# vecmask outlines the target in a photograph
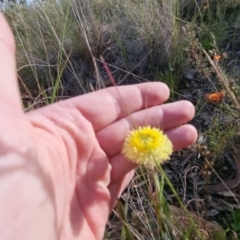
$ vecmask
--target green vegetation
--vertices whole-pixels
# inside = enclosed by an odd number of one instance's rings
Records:
[[[112,85],[100,59],[101,55],[110,68],[117,85],[160,80],[166,82],[171,89],[170,101],[186,99],[192,102],[196,107],[196,116],[192,123],[198,130],[199,136],[197,144],[184,150],[174,153],[170,161],[153,172],[143,168],[138,169],[131,183],[124,193],[110,217],[105,236],[107,240],[120,239],[217,239],[215,240],[240,238],[239,213],[231,209],[239,209],[240,144],[239,86],[240,82],[240,0],[234,0],[91,0],[72,1],[62,0],[61,3],[46,1],[40,4],[28,6],[15,4],[4,10],[4,14],[8,19],[16,37],[18,76],[23,104],[27,111],[64,99]],[[225,91],[221,99],[213,100],[206,98],[206,94],[215,93]]]

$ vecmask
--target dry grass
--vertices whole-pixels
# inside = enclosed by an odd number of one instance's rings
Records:
[[[99,59],[101,54],[109,65],[118,84],[128,84],[156,79],[168,65],[170,59],[176,57],[171,54],[179,39],[179,33],[175,19],[176,5],[171,2],[151,0],[145,3],[139,3],[138,1],[102,0],[87,1],[63,1],[59,4],[47,1],[43,4],[27,7],[16,5],[4,12],[11,24],[17,40],[17,58],[19,79],[25,96],[31,94],[30,98],[45,99],[47,105],[53,94],[58,96],[56,99],[69,97],[104,87],[109,86],[109,80]]]

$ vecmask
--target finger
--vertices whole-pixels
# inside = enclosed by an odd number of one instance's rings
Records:
[[[156,82],[151,83],[145,83],[134,85],[123,86],[117,87],[113,87],[98,91],[57,103],[61,107],[65,109],[76,109],[87,119],[91,122],[95,131],[97,131],[112,123],[117,120],[130,114],[141,109],[153,106],[158,105],[166,101],[169,96],[169,89],[164,83]]]
[[[184,148],[191,145],[196,142],[197,136],[197,132],[195,128],[191,125],[186,124],[188,125],[184,125],[177,128],[166,131],[167,136],[168,136],[172,143],[174,147],[174,151]],[[114,156],[110,159],[110,163],[112,167],[111,174],[111,181],[116,181],[121,178],[127,173],[134,169],[137,165],[131,162],[127,159],[120,153]]]
[[[131,130],[136,126],[144,126],[148,125],[159,128],[165,131],[183,124],[187,122],[193,118],[195,111],[194,106],[190,102],[186,101],[181,101],[153,107],[148,109],[137,112],[126,118],[123,118],[116,122],[99,131],[96,135],[101,147],[106,153],[109,156],[115,155],[117,153],[121,150],[124,140]]]
[[[7,22],[4,18],[0,12],[0,115],[0,133],[1,131],[0,139],[0,143],[3,137],[4,139],[4,145],[0,146],[2,150],[10,147],[11,146],[24,146],[24,140],[23,139],[27,137],[28,131],[28,124],[25,120],[24,115],[21,104],[18,88],[16,72],[15,53],[15,47],[14,38],[10,28]],[[14,129],[13,126],[18,126]],[[17,136],[13,139],[12,136]]]
[[[6,110],[8,116],[12,112],[12,114],[16,114],[15,108],[13,112],[11,107],[17,107],[20,111],[21,107],[20,96],[18,89],[17,78],[16,73],[15,50],[15,44],[13,35],[9,26],[7,22],[1,13],[0,14],[0,70],[0,100],[1,98],[0,105],[1,113],[6,114],[5,113]],[[10,112],[6,109],[11,109],[11,112]],[[4,109],[4,113],[3,112]]]
[[[183,125],[177,128],[166,131],[165,134],[168,136],[172,143],[174,147],[174,151],[190,146],[196,142],[198,134],[196,129],[194,126],[187,124],[185,125]]]

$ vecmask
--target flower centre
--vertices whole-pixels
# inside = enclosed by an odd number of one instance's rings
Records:
[[[154,151],[157,147],[159,147],[160,142],[158,137],[151,134],[147,134],[139,133],[137,138],[133,140],[136,140],[131,144],[136,148],[138,152],[150,152]]]

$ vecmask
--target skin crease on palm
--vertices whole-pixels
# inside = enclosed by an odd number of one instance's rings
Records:
[[[120,152],[125,138],[133,127],[132,122],[139,126],[146,126],[146,116],[149,125],[159,127],[168,135],[174,145],[174,151],[186,147],[194,143],[197,137],[197,133],[195,128],[185,123],[192,119],[194,115],[194,108],[191,103],[184,101],[162,104],[169,96],[169,90],[165,84],[158,82],[118,87],[113,87],[66,100],[48,106],[25,114],[22,108],[16,74],[14,37],[4,17],[0,14],[0,149],[0,239],[51,240],[79,239],[83,240],[102,239],[108,217],[116,201],[133,176],[136,166],[123,157]]]

